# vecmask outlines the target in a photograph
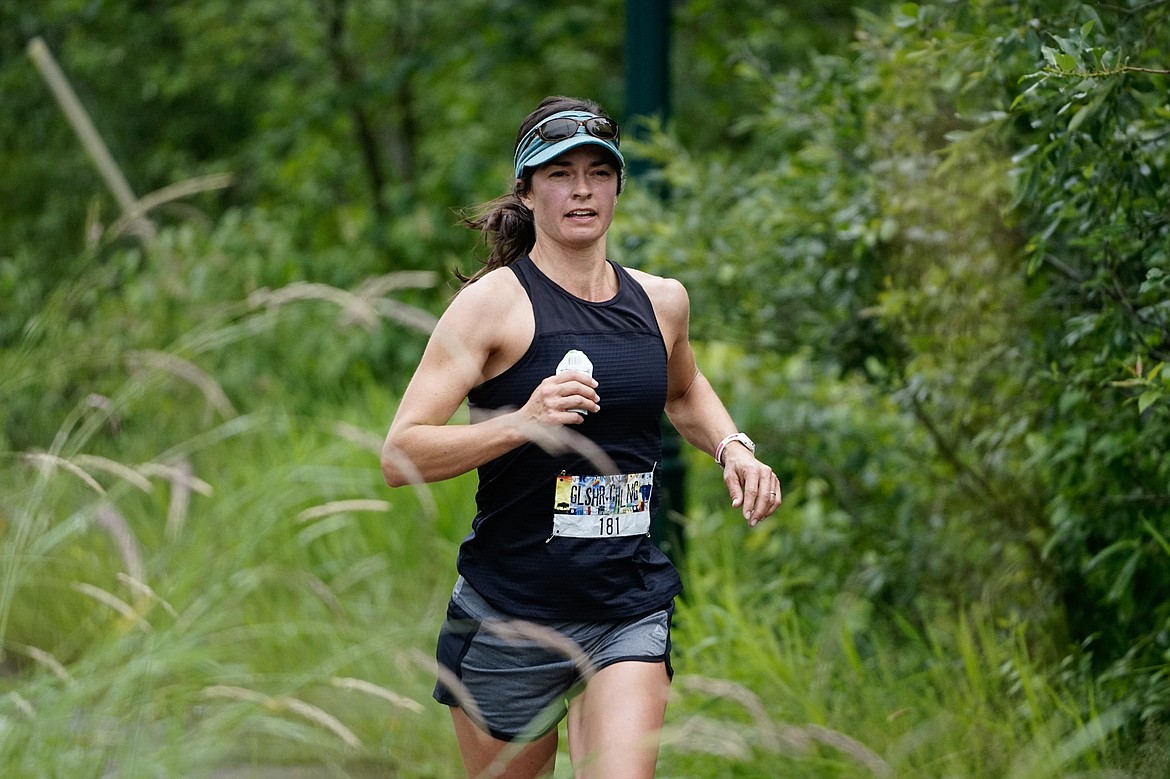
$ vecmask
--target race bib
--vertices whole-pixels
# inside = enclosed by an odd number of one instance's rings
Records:
[[[562,474],[557,477],[552,537],[599,538],[645,535],[650,532],[650,501],[653,484],[653,471],[644,473],[609,475],[574,475]]]

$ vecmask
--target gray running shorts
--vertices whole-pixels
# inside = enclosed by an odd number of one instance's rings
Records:
[[[621,661],[663,662],[672,677],[670,627],[674,604],[649,615],[616,621],[562,621],[517,619],[492,607],[460,576],[448,606],[447,616],[439,636],[436,654],[441,674],[433,693],[436,700],[449,706],[461,706],[474,720],[476,710],[486,728],[496,739],[530,741],[550,732],[567,713],[568,700],[582,689],[590,674]]]

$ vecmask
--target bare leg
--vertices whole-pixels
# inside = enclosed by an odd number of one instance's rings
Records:
[[[456,736],[469,779],[533,779],[551,776],[554,768],[559,734],[554,730],[537,740],[526,744],[509,742],[497,739],[477,727],[461,708],[450,707]]]
[[[587,684],[585,690],[571,702],[568,717],[568,731],[570,755],[577,779],[651,779],[654,775],[670,683],[663,663],[628,661],[614,664],[598,672]]]

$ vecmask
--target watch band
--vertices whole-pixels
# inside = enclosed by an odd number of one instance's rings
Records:
[[[754,454],[755,450],[755,445],[751,438],[742,432],[737,432],[723,438],[716,447],[715,454],[715,460],[720,467],[724,467],[722,456],[727,445],[733,442],[738,442],[744,445],[748,450]]]

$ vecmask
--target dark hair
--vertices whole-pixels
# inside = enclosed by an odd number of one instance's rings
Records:
[[[462,225],[482,232],[489,256],[481,260],[484,266],[469,277],[457,270],[456,275],[466,286],[492,270],[512,264],[526,255],[535,244],[535,225],[532,213],[522,202],[521,196],[526,195],[531,185],[532,173],[526,170],[522,177],[515,180],[512,192],[474,208],[460,220]],[[591,100],[562,96],[550,96],[542,100],[535,110],[526,117],[519,127],[514,145],[514,149],[529,131],[545,118],[562,111],[584,111],[600,116],[608,116],[601,106]]]

